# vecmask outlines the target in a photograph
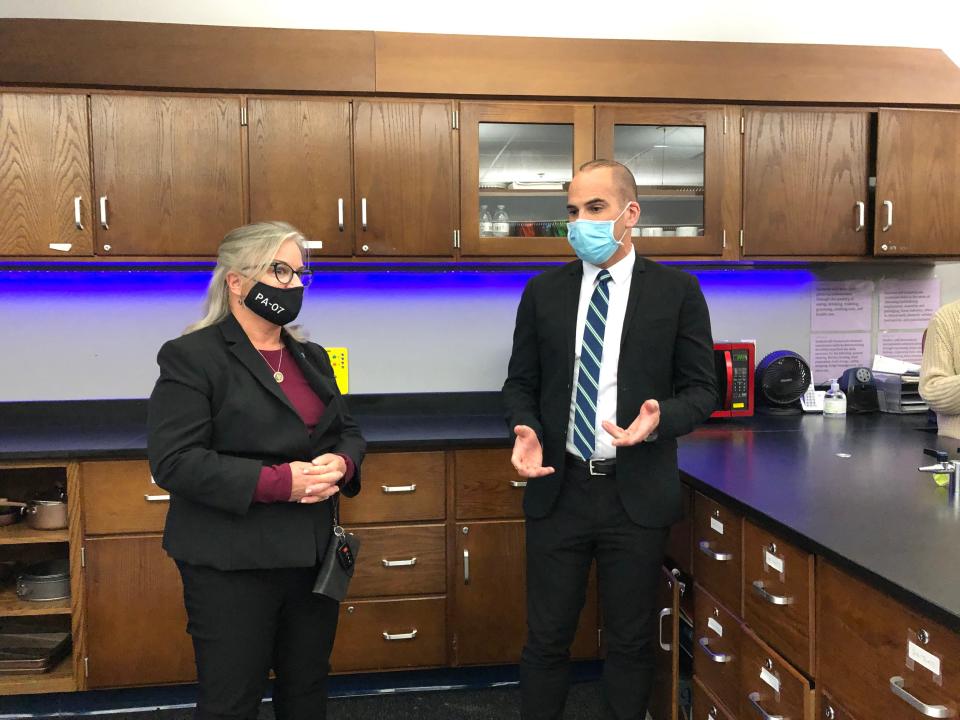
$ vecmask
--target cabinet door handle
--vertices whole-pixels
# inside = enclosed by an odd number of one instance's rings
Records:
[[[957,712],[943,705],[929,705],[921,701],[904,688],[904,679],[900,676],[895,676],[890,678],[889,682],[891,691],[898,697],[906,702],[925,717],[936,718],[951,718],[956,717]]]
[[[464,581],[464,584],[469,584],[470,580],[469,555],[469,552],[466,548],[463,552]]]
[[[338,221],[339,231],[342,232],[344,231],[344,202],[343,198],[338,198]]]
[[[74,217],[75,225],[76,229],[80,230],[84,229],[82,221],[81,205],[82,201],[81,196],[75,196],[74,201]]]
[[[527,485],[527,481],[523,481],[511,480],[510,485],[515,488],[525,488]]]
[[[862,200],[855,203],[857,213],[856,218],[855,232],[858,232],[864,229],[865,225],[865,204]]]
[[[410,484],[412,485],[400,486],[394,486],[382,485],[382,491],[387,494],[394,493],[410,493],[415,492],[416,488],[416,484]]]
[[[732,553],[722,552],[717,552],[711,549],[709,541],[700,541],[698,545],[701,552],[713,559],[719,561],[729,561],[733,559]]]
[[[758,692],[752,692],[748,695],[748,699],[753,707],[764,720],[787,720],[783,715],[772,715],[766,712],[760,704],[760,697]]]
[[[105,195],[100,197],[99,204],[100,202],[100,222],[103,229],[109,229],[108,217],[107,208],[107,196]]]
[[[364,196],[361,200],[361,212],[362,230],[365,231],[367,230],[367,201]]]
[[[661,649],[667,652],[671,652],[671,643],[664,643],[662,631],[663,629],[663,619],[673,614],[673,610],[669,606],[661,610],[659,614],[658,625],[658,632],[659,636],[658,639]]]
[[[146,502],[170,502],[170,494],[156,495],[145,494],[144,498]]]
[[[701,637],[698,641],[701,648],[713,662],[724,664],[734,661],[735,656],[730,654],[714,652],[709,646],[709,639],[705,637]]]
[[[892,228],[893,224],[893,202],[885,199],[882,203],[886,211],[886,223],[882,227],[882,231],[885,232]]]
[[[760,580],[756,580],[751,583],[755,594],[756,594],[771,604],[779,606],[783,606],[793,604],[794,600],[792,596],[777,595],[769,592],[765,587],[764,582]]]
[[[411,567],[415,565],[417,561],[417,557],[413,557],[405,560],[392,560],[382,559],[383,566],[387,568],[394,567]]]
[[[416,638],[418,630],[414,629],[407,633],[399,633],[393,634],[386,632],[382,633],[384,640],[389,641],[393,641],[412,640]]]

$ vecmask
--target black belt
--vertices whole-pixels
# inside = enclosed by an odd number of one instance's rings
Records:
[[[593,459],[586,461],[570,453],[566,453],[565,458],[565,462],[567,467],[576,469],[591,476],[611,476],[615,475],[616,469],[616,459]]]

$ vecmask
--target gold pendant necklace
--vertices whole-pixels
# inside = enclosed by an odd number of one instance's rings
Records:
[[[282,383],[284,380],[284,375],[281,371],[283,351],[283,347],[281,347],[279,360],[277,369],[275,370],[265,356],[259,349],[257,350],[273,373],[273,377],[277,383]]]

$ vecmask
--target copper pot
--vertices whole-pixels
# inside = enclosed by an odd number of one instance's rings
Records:
[[[68,524],[67,513],[67,504],[65,500],[37,500],[29,501],[24,512],[27,518],[27,523],[31,528],[39,530],[54,530],[66,528]]]

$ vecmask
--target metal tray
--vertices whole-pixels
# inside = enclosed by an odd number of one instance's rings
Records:
[[[70,633],[24,633],[22,634],[0,634],[0,674],[19,674],[47,672],[66,655],[70,647]]]

